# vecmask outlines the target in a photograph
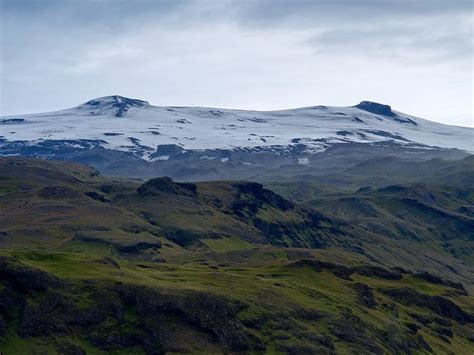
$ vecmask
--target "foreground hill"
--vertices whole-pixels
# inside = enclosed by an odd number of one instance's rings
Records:
[[[103,177],[94,169],[70,163],[10,157],[0,159],[0,350],[7,354],[42,352],[66,354],[94,353],[239,352],[299,353],[468,353],[473,351],[474,303],[470,294],[473,284],[471,220],[469,213],[473,195],[462,196],[421,186],[364,189],[347,197],[316,193],[303,204],[294,203],[255,183],[243,182],[178,183],[166,177],[145,181]],[[417,200],[409,216],[418,227],[412,233],[396,233],[405,206],[392,201]],[[426,207],[448,216],[436,226],[442,231],[429,236],[430,219]],[[385,222],[388,217],[393,222],[381,230],[370,226]],[[438,247],[446,235],[452,248]],[[277,185],[281,189],[293,193],[292,185]],[[457,205],[463,205],[467,210],[455,212]],[[458,163],[459,174],[466,170]]]
[[[262,175],[275,175],[279,169],[290,176],[329,167],[352,165],[368,157],[387,155],[423,160],[435,157],[458,158],[473,150],[472,142],[474,133],[472,128],[449,126],[418,118],[393,110],[390,106],[366,101],[351,107],[318,106],[276,111],[251,111],[193,107],[160,107],[151,105],[145,101],[117,96],[109,96],[91,100],[74,108],[49,113],[3,117],[0,121],[0,155],[22,155],[69,160],[89,164],[109,174],[136,177],[148,177],[164,175],[183,180],[213,180],[239,177],[245,179]]]

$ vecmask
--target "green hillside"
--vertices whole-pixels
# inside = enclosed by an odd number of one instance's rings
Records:
[[[3,354],[106,354],[216,353],[367,354],[411,353],[468,354],[474,351],[474,320],[472,238],[472,191],[453,185],[444,187],[418,181],[387,187],[378,186],[349,192],[311,182],[310,196],[299,203],[288,200],[259,184],[244,181],[179,183],[167,178],[154,178],[148,182],[102,176],[95,170],[77,164],[11,157],[0,159],[0,349]],[[271,186],[288,196],[302,191],[298,183],[282,182]]]

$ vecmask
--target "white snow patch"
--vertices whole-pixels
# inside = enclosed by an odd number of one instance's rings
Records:
[[[103,132],[120,132],[124,135],[106,136],[107,143],[99,143],[109,149],[133,152],[136,147],[130,145],[129,137],[137,138],[142,146],[152,147],[179,142],[185,150],[226,149],[264,147],[271,149],[274,145],[282,148],[295,144],[295,137],[306,137],[299,143],[305,145],[305,151],[309,153],[324,151],[330,144],[355,142],[359,143],[394,142],[394,133],[407,141],[397,139],[397,143],[402,145],[414,143],[433,147],[454,148],[474,152],[474,128],[449,126],[395,112],[399,116],[387,117],[378,115],[352,107],[328,107],[324,109],[317,109],[313,107],[276,111],[252,111],[190,107],[159,107],[148,105],[130,108],[125,115],[119,119],[112,114],[117,110],[109,103],[113,99],[102,98],[108,104],[93,110],[97,114],[90,115],[91,108],[81,105],[74,108],[49,113],[13,116],[5,116],[1,119],[19,118],[28,120],[29,124],[15,123],[0,126],[0,136],[7,140],[21,140],[29,142],[36,142],[41,139],[62,140],[104,140]],[[180,118],[195,123],[192,125],[184,125],[175,121],[177,112]],[[159,127],[160,135],[148,134],[148,127]],[[416,124],[400,123],[395,119],[410,120]],[[222,131],[220,127],[233,127]],[[259,138],[265,136],[265,142]],[[156,160],[165,160],[164,156]],[[214,159],[203,157],[200,159]]]
[[[199,160],[212,160],[216,159],[216,157],[210,156],[203,156],[199,158],[201,159]]]
[[[308,165],[310,161],[309,160],[308,158],[298,158],[298,164],[303,165]]]

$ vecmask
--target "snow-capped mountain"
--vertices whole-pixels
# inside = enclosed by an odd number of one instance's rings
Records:
[[[387,145],[413,149],[457,149],[468,152],[474,152],[474,129],[440,124],[392,110],[390,106],[366,101],[351,107],[317,106],[275,111],[253,111],[196,107],[154,106],[145,101],[117,96],[110,96],[94,99],[73,108],[47,113],[0,117],[0,154],[5,155],[19,154],[49,157],[72,151],[76,152],[97,148],[128,153],[146,161],[162,161],[185,152],[222,152],[218,156],[200,154],[199,159],[217,159],[228,163],[229,156],[222,157],[223,151],[269,152],[281,156],[297,150],[296,162],[304,165],[308,163],[308,156],[340,144],[367,144],[373,146]]]

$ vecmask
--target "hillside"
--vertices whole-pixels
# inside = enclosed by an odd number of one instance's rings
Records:
[[[95,169],[71,163],[10,157],[0,159],[0,349],[7,354],[42,352],[55,354],[85,353],[248,352],[288,353],[465,353],[473,350],[473,282],[471,217],[472,196],[423,185],[376,187],[337,196],[328,188],[322,193],[315,190],[305,204],[293,202],[256,183],[237,181],[182,183],[163,177],[144,181],[101,176]],[[396,234],[407,199],[412,207],[408,228],[417,223],[412,233]],[[444,217],[436,227],[439,232],[430,236],[433,212]],[[467,170],[461,161],[457,167],[459,174]],[[447,232],[450,248],[442,246]],[[377,223],[385,225],[383,231],[374,227]],[[294,191],[286,184],[286,192]]]

